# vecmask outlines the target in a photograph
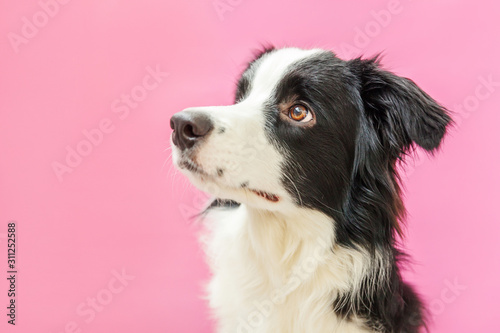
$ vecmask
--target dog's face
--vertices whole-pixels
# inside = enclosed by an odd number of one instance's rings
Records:
[[[235,105],[189,108],[173,116],[171,120],[174,162],[195,185],[219,198],[232,200],[263,209],[288,212],[295,207],[308,207],[328,213],[342,209],[360,167],[389,169],[397,158],[415,142],[429,151],[438,147],[449,119],[443,109],[411,82],[380,69],[375,61],[363,60],[342,61],[329,51],[287,48],[266,50],[250,63],[238,82]]]

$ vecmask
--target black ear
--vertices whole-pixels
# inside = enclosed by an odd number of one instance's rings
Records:
[[[356,59],[349,61],[351,68],[360,80],[360,93],[365,113],[381,137],[382,143],[403,152],[412,146],[413,142],[426,150],[431,152],[438,148],[447,128],[451,121],[448,111],[428,95],[409,79],[401,77],[380,68],[378,57],[370,60]]]

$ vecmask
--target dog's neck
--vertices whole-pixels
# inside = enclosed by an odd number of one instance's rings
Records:
[[[355,251],[337,246],[334,237],[334,230],[335,224],[332,218],[320,212],[311,209],[299,208],[291,212],[278,212],[258,209],[242,204],[234,212],[223,218],[216,217],[217,223],[222,223],[221,228],[228,232],[240,242],[238,248],[246,252],[255,264],[259,265],[270,278],[286,279],[299,267],[308,266],[312,270],[336,256],[337,265],[343,266],[345,260],[349,261],[352,256],[356,255]],[[274,282],[283,284],[283,280]],[[347,270],[344,274],[350,274]]]
[[[333,219],[318,211],[305,208],[298,208],[291,212],[282,212],[257,209],[243,204],[240,208],[245,215],[245,226],[253,243],[258,242],[270,244],[274,244],[278,247],[285,248],[295,242],[313,242],[318,240],[330,244],[334,244],[334,223]]]
[[[224,296],[229,294],[237,293],[241,297],[239,305],[243,314],[252,312],[255,308],[254,302],[272,302],[272,307],[279,313],[279,318],[289,316],[290,311],[306,311],[310,314],[333,310],[332,302],[339,296],[358,290],[367,271],[373,267],[368,261],[369,257],[357,250],[336,244],[334,237],[335,222],[328,216],[318,211],[301,208],[289,213],[261,210],[242,204],[238,208],[214,210],[209,218],[213,223],[212,238],[208,240],[208,252],[214,274],[214,279],[211,284],[212,306],[216,308],[232,309],[232,301]],[[337,320],[326,316],[324,320]]]

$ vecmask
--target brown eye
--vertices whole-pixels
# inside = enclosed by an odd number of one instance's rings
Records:
[[[288,115],[291,119],[295,121],[302,122],[308,121],[312,118],[311,114],[308,109],[304,106],[300,104],[296,104],[289,109],[289,113]]]

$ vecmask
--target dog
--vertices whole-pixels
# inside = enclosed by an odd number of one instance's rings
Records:
[[[409,79],[398,76],[380,67],[380,58],[342,60],[329,50],[269,47],[258,53],[245,69],[238,81],[234,105],[187,108],[171,117],[173,162],[196,187],[213,195],[214,199],[203,214],[207,230],[202,239],[213,275],[207,287],[209,303],[217,322],[217,332],[273,332],[417,332],[426,325],[424,306],[414,288],[402,279],[399,268],[406,259],[397,242],[402,233],[405,211],[402,201],[397,170],[399,163],[418,146],[431,154],[437,151],[451,121],[450,112],[440,105]]]

